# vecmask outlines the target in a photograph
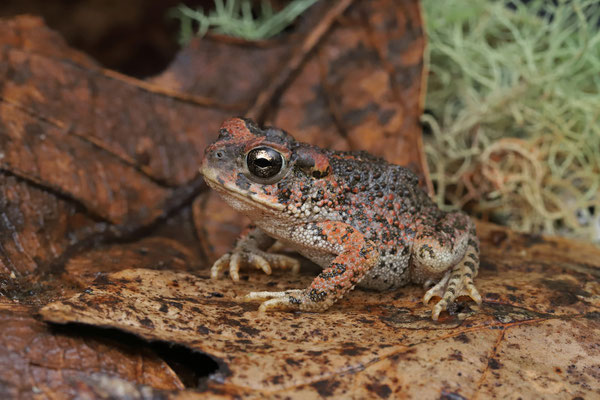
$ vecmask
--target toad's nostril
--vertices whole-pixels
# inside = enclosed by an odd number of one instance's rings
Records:
[[[219,159],[222,159],[224,157],[224,153],[222,151],[218,151],[215,153],[215,157]]]

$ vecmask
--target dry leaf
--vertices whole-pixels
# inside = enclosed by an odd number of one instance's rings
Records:
[[[316,272],[311,270],[294,277],[282,272],[267,276],[251,270],[238,285],[228,280],[209,280],[207,271],[198,275],[143,269],[131,269],[99,277],[89,290],[66,300],[47,305],[41,312],[46,320],[59,323],[74,322],[121,329],[149,340],[161,340],[177,343],[210,355],[221,367],[206,383],[210,389],[253,396],[291,396],[298,398],[325,396],[341,396],[350,392],[359,397],[395,397],[432,398],[444,393],[471,398],[478,394],[503,398],[517,392],[525,398],[549,396],[591,396],[600,394],[597,362],[600,352],[596,345],[600,326],[600,309],[595,299],[599,297],[600,251],[591,245],[582,249],[595,264],[583,265],[564,256],[560,264],[540,261],[529,253],[533,249],[550,257],[557,253],[557,244],[568,246],[567,240],[537,238],[530,244],[521,236],[492,226],[480,225],[483,234],[482,267],[477,283],[485,299],[479,311],[472,302],[459,302],[453,313],[434,323],[430,318],[430,309],[420,303],[423,288],[410,286],[402,290],[380,293],[356,290],[325,313],[257,312],[257,304],[244,302],[240,296],[255,290],[280,290],[306,287]]]
[[[423,156],[419,118],[422,112],[422,89],[424,38],[419,3],[415,1],[378,0],[367,2],[356,2],[326,37],[310,58],[282,96],[280,106],[273,119],[273,125],[287,128],[291,133],[301,140],[325,147],[341,150],[366,150],[374,154],[382,156],[391,162],[411,167],[422,179],[426,178],[426,166]]]
[[[71,250],[86,246],[85,241],[107,232],[117,236],[151,224],[192,198],[203,184],[196,170],[209,137],[229,113],[165,96],[98,68],[83,56],[66,49],[61,39],[42,25],[39,19],[21,17],[14,20],[0,21],[0,30],[5,33],[0,38],[0,79],[2,83],[0,94],[0,131],[3,208],[0,271],[18,276],[47,268]]]
[[[113,339],[101,339],[97,337],[89,337],[89,332],[80,330],[51,328],[46,324],[32,318],[29,308],[0,302],[0,397],[4,399],[39,398],[59,398],[74,397],[81,392],[77,384],[92,374],[109,375],[116,375],[129,380],[164,390],[183,389],[183,385],[179,378],[165,362],[150,350],[145,348],[135,349],[128,343],[122,343]]]

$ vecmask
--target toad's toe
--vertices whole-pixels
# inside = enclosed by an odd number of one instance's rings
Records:
[[[481,304],[482,300],[478,291],[474,285],[471,277],[467,275],[459,273],[455,270],[447,272],[443,278],[433,287],[426,292],[422,301],[426,304],[434,297],[439,297],[441,298],[435,305],[432,310],[432,320],[438,320],[440,312],[447,310],[450,305],[459,297],[463,296],[470,297],[476,304]]]
[[[231,279],[236,282],[240,280],[239,272],[242,267],[247,266],[253,267],[257,269],[261,269],[265,274],[270,275],[273,268],[285,269],[289,269],[294,273],[298,273],[300,266],[300,262],[294,258],[279,254],[268,253],[260,250],[250,251],[235,251],[227,253],[218,259],[213,265],[211,269],[211,279],[217,279],[221,276],[222,272],[228,269]]]

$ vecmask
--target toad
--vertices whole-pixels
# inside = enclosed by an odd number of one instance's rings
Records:
[[[427,305],[433,297],[440,298],[433,307],[432,316],[434,320],[460,296],[466,296],[481,304],[481,298],[473,282],[479,267],[479,245],[473,221],[461,211],[447,212],[440,210],[419,185],[417,176],[408,169],[363,152],[342,152],[323,149],[297,141],[283,130],[272,127],[260,128],[249,119],[233,118],[222,124],[217,140],[206,149],[201,169],[206,181],[230,206],[249,217],[253,223],[243,234],[232,251],[219,258],[211,268],[211,277],[218,278],[225,269],[234,281],[238,281],[240,268],[246,266],[259,268],[269,275],[274,268],[299,270],[299,261],[288,256],[266,251],[277,241],[297,251],[324,269],[307,288],[273,292],[252,292],[246,298],[261,301],[260,312],[281,309],[311,311],[324,311],[356,287],[390,291],[412,282],[427,287],[423,300]]]

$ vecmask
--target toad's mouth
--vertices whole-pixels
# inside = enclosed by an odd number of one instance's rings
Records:
[[[217,177],[219,176],[217,170],[205,167],[201,169],[201,171],[207,184],[213,189],[217,191],[223,198],[227,199],[236,200],[248,206],[248,208],[261,209],[265,211],[283,211],[286,207],[271,200],[272,199],[266,195],[249,190],[244,191],[239,188],[233,183],[228,183]],[[232,202],[228,202],[229,204],[243,212],[244,210],[233,205]]]

